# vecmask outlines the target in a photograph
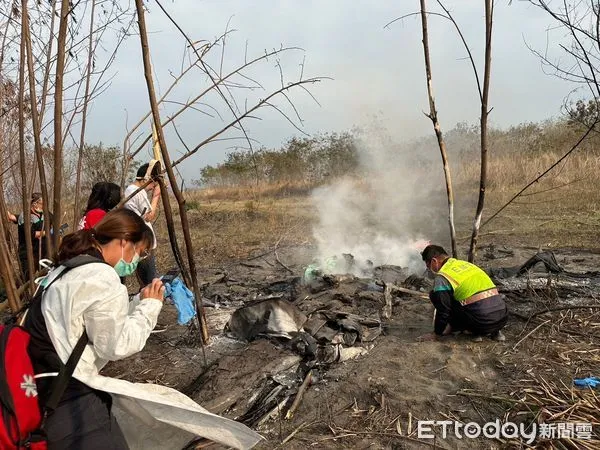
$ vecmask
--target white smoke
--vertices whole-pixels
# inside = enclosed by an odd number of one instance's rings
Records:
[[[327,271],[327,260],[333,256],[343,261],[342,253],[353,254],[357,266],[355,272],[359,272],[369,265],[368,260],[375,266],[390,264],[406,267],[413,273],[423,273],[424,266],[419,253],[428,242],[440,236],[447,225],[447,211],[443,195],[443,179],[439,165],[431,164],[431,154],[425,159],[420,155],[416,155],[396,144],[379,131],[365,134],[359,142],[360,156],[360,176],[344,178],[315,190],[312,197],[320,219],[313,231],[318,248],[317,262]],[[343,272],[346,268],[344,264],[338,264],[337,270]],[[336,268],[329,267],[330,272],[336,273]]]

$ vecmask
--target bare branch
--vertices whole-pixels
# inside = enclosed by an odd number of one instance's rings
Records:
[[[201,142],[195,147],[173,163],[173,167],[175,167],[198,151],[204,146],[209,143],[235,125],[243,119],[252,117],[251,114],[255,111],[266,105],[269,101],[269,100],[283,92],[291,89],[297,86],[308,84],[314,84],[324,79],[322,78],[310,78],[304,80],[288,84],[288,85],[272,93],[264,99],[261,100],[250,109],[240,116]]]

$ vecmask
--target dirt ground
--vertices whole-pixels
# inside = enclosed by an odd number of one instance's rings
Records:
[[[274,200],[201,202],[189,210],[200,281],[203,285],[205,309],[212,341],[203,349],[193,329],[178,325],[175,306],[166,303],[144,350],[128,359],[108,364],[103,374],[132,381],[163,384],[180,390],[211,411],[238,420],[248,421],[265,439],[258,448],[373,449],[494,449],[517,448],[600,449],[600,401],[594,391],[573,388],[573,379],[600,375],[600,278],[593,274],[578,277],[531,272],[521,277],[499,280],[499,287],[506,295],[511,317],[505,330],[506,342],[499,343],[488,339],[476,343],[468,336],[459,335],[432,342],[421,342],[416,338],[431,331],[433,309],[427,300],[407,295],[395,296],[390,319],[382,319],[383,293],[370,290],[359,280],[351,280],[314,292],[298,283],[315,253],[310,236],[316,215],[308,198],[286,198]],[[235,309],[265,296],[282,296],[307,313],[328,305],[332,309],[344,309],[381,322],[382,334],[371,342],[354,344],[368,352],[351,360],[313,367],[313,379],[293,417],[285,418],[306,372],[304,361],[281,340],[261,338],[246,343],[227,336],[224,328]],[[563,269],[578,273],[595,272],[600,266],[600,251],[597,240],[600,215],[592,205],[541,204],[507,210],[486,228],[481,236],[477,262],[486,269],[519,266],[540,250],[552,250]],[[520,423],[593,423],[592,440],[540,439],[530,445],[518,439],[459,439],[452,435],[443,438],[440,428],[435,428],[436,439],[418,439],[416,422],[420,420],[452,420],[462,424],[473,422],[480,424],[496,420]],[[293,382],[275,398],[275,407],[267,411],[254,408],[274,379],[281,380],[281,373]],[[173,264],[163,220],[155,224],[159,240],[158,270],[164,274]],[[463,256],[471,217],[458,217],[457,226]]]
[[[600,375],[600,309],[578,308],[553,311],[532,317],[533,313],[566,306],[592,305],[599,308],[600,285],[593,276],[573,282],[561,276],[531,273],[517,280],[507,280],[498,286],[506,292],[511,316],[505,331],[507,342],[474,342],[471,337],[460,335],[433,342],[418,342],[417,337],[432,330],[432,307],[427,300],[404,295],[395,297],[391,318],[382,320],[383,333],[374,342],[358,344],[369,352],[352,360],[316,367],[312,382],[291,420],[284,417],[301,379],[296,375],[296,385],[287,404],[283,393],[271,415],[254,426],[266,439],[258,448],[321,449],[384,449],[419,448],[462,449],[530,448],[517,439],[473,439],[441,438],[441,428],[435,429],[436,439],[417,439],[416,427],[417,420],[455,420],[464,424],[472,421],[481,424],[498,419],[519,422],[593,422],[596,441],[542,440],[532,444],[540,448],[599,448],[600,401],[588,391],[582,393],[572,387],[573,378]],[[342,307],[378,318],[383,304],[381,293],[356,290],[356,280],[340,284],[320,294],[308,291],[297,282],[314,251],[308,244],[254,252],[255,256],[200,273],[205,286],[205,301],[219,306],[205,308],[212,338],[203,351],[188,328],[177,325],[174,306],[166,305],[144,350],[136,356],[109,365],[103,373],[133,381],[160,383],[183,391],[211,411],[240,421],[268,380],[297,366],[301,358],[281,342],[263,337],[247,343],[228,338],[222,331],[232,312],[243,303],[279,292],[306,312],[332,298],[333,308]],[[481,248],[482,264],[486,268],[518,266],[536,253],[537,249],[499,247]],[[583,273],[599,267],[599,253],[574,249],[556,249],[557,261],[567,270]]]

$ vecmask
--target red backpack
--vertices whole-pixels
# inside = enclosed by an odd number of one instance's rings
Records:
[[[47,444],[43,426],[45,416],[57,407],[88,341],[87,334],[84,332],[72,352],[66,364],[62,365],[52,384],[49,398],[46,405],[39,405],[34,370],[28,351],[30,334],[21,326],[13,325],[0,325],[0,411],[2,416],[0,422],[0,450],[18,449],[47,450]],[[62,264],[65,268],[46,286],[38,291],[31,302],[40,301],[42,294],[51,284],[72,268],[93,262],[102,262],[96,258],[81,255]]]
[[[42,418],[41,410],[38,401],[36,384],[32,364],[27,351],[30,337],[28,333],[20,327],[13,325],[4,326],[0,325],[0,396],[2,415],[2,420],[0,424],[0,449],[14,449],[28,448],[36,450],[45,450],[47,447],[44,435],[40,430]]]

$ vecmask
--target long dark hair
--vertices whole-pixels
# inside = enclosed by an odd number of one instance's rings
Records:
[[[99,182],[94,185],[90,194],[85,212],[86,213],[93,209],[101,209],[108,212],[117,206],[121,199],[121,190],[119,185],[109,182]]]
[[[62,241],[57,255],[55,259],[59,264],[76,256],[85,254],[102,259],[101,247],[114,239],[124,239],[132,242],[136,244],[141,243],[150,248],[155,240],[152,231],[146,224],[142,218],[132,211],[127,209],[117,209],[107,213],[104,217],[93,229],[87,230],[81,230],[64,237]]]
[[[151,163],[146,163],[139,167],[136,176],[136,180],[140,181],[146,179],[146,176],[154,181],[157,179],[160,174],[161,169],[161,165],[160,161],[155,161],[149,174],[147,173]]]

